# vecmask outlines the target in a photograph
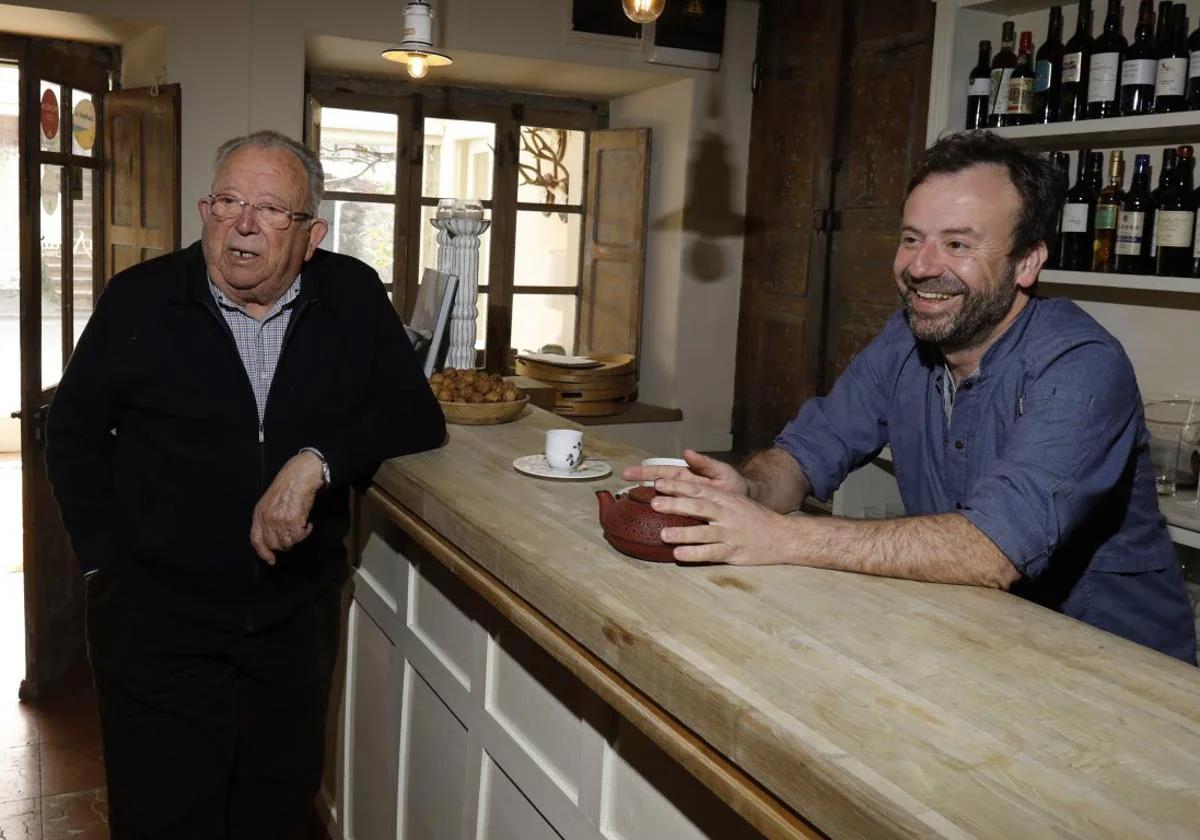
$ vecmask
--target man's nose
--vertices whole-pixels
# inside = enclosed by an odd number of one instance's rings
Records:
[[[943,272],[940,248],[932,241],[928,239],[922,242],[909,266],[909,273],[915,277],[927,277],[940,276]]]
[[[244,204],[236,222],[236,229],[241,233],[255,233],[258,229],[257,210],[250,204]]]

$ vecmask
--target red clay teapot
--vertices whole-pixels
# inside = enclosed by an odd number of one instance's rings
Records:
[[[687,516],[664,513],[654,510],[649,503],[659,493],[652,487],[638,486],[616,497],[607,490],[596,491],[599,504],[599,518],[606,540],[621,553],[638,559],[662,562],[674,562],[673,552],[674,546],[661,541],[660,534],[663,527],[685,527],[705,524],[702,520]]]

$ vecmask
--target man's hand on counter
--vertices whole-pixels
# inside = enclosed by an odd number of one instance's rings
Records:
[[[691,480],[661,479],[654,484],[660,494],[651,501],[656,511],[700,518],[708,523],[700,526],[663,528],[660,539],[677,547],[673,553],[678,562],[718,562],[739,565],[793,564],[916,580],[977,585],[1007,589],[1021,576],[1003,553],[965,517],[957,514],[906,517],[889,520],[858,520],[836,517],[783,515],[746,496],[726,492]]]

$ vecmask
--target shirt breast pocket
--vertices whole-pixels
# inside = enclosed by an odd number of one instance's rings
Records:
[[[1089,422],[1095,398],[1090,392],[1074,386],[1055,383],[1035,383],[1018,396],[1014,439],[1019,440],[1022,457],[1058,475],[1068,474],[1095,440],[1097,436],[1089,434]]]

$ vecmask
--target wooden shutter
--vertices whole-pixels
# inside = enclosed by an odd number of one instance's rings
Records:
[[[180,248],[180,87],[176,84],[160,86],[156,92],[145,88],[113,92],[105,95],[104,122],[105,154],[108,163],[105,170],[105,210],[104,215],[105,283],[115,274],[137,263]]]
[[[646,244],[646,223],[649,174],[650,129],[641,128],[592,131],[589,141],[579,324],[579,347],[582,352],[638,354]]]

